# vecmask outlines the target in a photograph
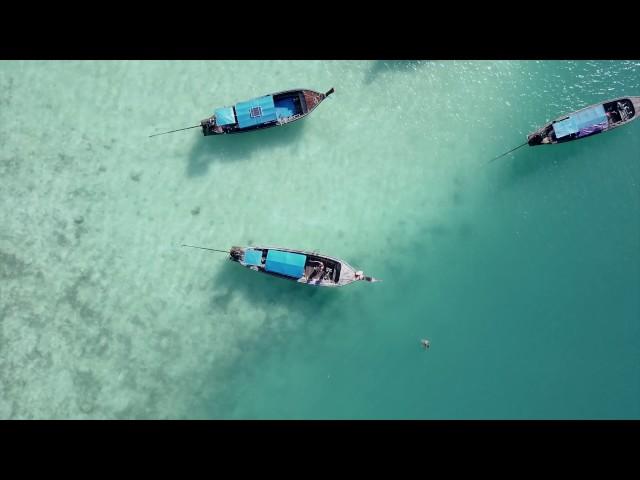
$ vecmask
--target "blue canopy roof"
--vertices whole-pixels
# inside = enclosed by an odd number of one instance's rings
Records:
[[[273,97],[269,95],[242,102],[238,103],[235,105],[239,128],[245,128],[273,121],[277,119]]]
[[[262,252],[261,250],[247,249],[244,256],[244,262],[248,265],[252,265],[257,266],[261,265]]]
[[[214,114],[216,119],[216,124],[222,126],[227,125],[231,125],[236,123],[233,107],[223,107],[215,110]]]
[[[607,118],[604,109],[604,105],[598,105],[572,115],[568,118],[559,122],[554,123],[553,127],[557,138],[561,138],[574,133],[578,133],[582,129],[607,122]]]
[[[303,276],[306,259],[306,255],[276,250],[269,250],[266,259],[266,271],[277,273],[295,278],[299,278]]]

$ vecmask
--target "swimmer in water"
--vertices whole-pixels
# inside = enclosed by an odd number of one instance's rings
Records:
[[[430,341],[427,339],[422,339],[421,342],[422,345],[425,350],[430,348]]]

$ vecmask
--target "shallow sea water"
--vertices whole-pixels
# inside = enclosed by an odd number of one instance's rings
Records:
[[[0,418],[374,418],[640,418],[640,122],[571,144],[522,149],[489,165],[487,160],[523,142],[528,132],[561,114],[607,98],[640,94],[640,61],[220,61],[2,62],[0,67]],[[319,251],[342,259],[385,281],[377,284],[356,283],[340,289],[315,289],[246,271],[218,254],[179,247],[183,243],[219,248],[256,243]],[[281,128],[227,137],[203,137],[198,129],[148,139],[151,133],[197,124],[217,107],[296,86],[326,92],[332,85],[337,91],[304,120]],[[418,340],[429,337],[432,347],[424,352]]]

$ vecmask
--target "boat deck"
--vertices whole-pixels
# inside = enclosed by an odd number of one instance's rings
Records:
[[[276,113],[278,119],[284,118],[291,117],[299,113],[300,108],[297,108],[293,98],[289,97],[274,100]]]

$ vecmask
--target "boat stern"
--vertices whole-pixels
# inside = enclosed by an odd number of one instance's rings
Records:
[[[203,135],[206,136],[210,135],[214,135],[218,132],[216,132],[214,130],[216,126],[215,116],[213,116],[208,118],[201,121],[201,126]]]
[[[527,142],[529,146],[534,146],[542,144],[543,137],[542,133],[538,132],[535,132],[527,136]]]
[[[547,144],[551,144],[555,142],[554,131],[553,132],[552,122],[546,125],[527,135],[527,144],[530,146],[535,146]]]
[[[230,255],[229,259],[236,262],[241,262],[244,255],[244,248],[237,246],[233,246],[230,250]]]

